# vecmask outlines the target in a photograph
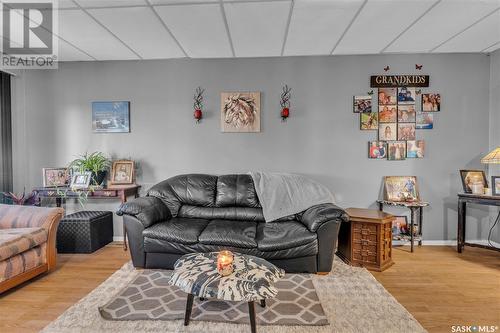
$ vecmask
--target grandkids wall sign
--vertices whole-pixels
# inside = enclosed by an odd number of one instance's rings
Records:
[[[429,87],[429,75],[376,75],[370,78],[370,88],[399,87]]]

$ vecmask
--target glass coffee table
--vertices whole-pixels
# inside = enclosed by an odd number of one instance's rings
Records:
[[[189,325],[194,297],[198,297],[202,300],[209,298],[228,301],[243,301],[248,302],[251,332],[256,333],[255,302],[259,302],[262,307],[266,307],[266,299],[275,297],[279,291],[273,286],[275,282],[284,277],[285,272],[267,261],[253,256],[235,253],[233,258],[234,272],[227,276],[221,276],[217,270],[217,259],[218,251],[208,253],[196,253],[184,255],[176,261],[170,283],[188,294],[187,299],[184,326]]]

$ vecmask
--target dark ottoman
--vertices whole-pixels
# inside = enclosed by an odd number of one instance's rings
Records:
[[[58,228],[57,237],[57,248],[59,253],[91,253],[99,249],[109,243],[113,241],[113,216],[112,212],[106,211],[80,211],[66,216],[61,221]]]

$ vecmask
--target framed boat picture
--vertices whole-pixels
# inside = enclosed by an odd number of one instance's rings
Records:
[[[126,133],[130,132],[130,102],[126,101],[101,101],[97,102],[92,102],[92,128],[94,133]]]

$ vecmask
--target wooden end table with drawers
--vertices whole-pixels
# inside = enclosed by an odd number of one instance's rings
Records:
[[[383,271],[393,265],[392,256],[392,222],[395,218],[393,215],[376,210],[356,208],[349,208],[345,209],[351,220],[347,223],[342,223],[340,229],[338,243],[337,255],[347,263],[353,266],[365,267],[370,270]]]

